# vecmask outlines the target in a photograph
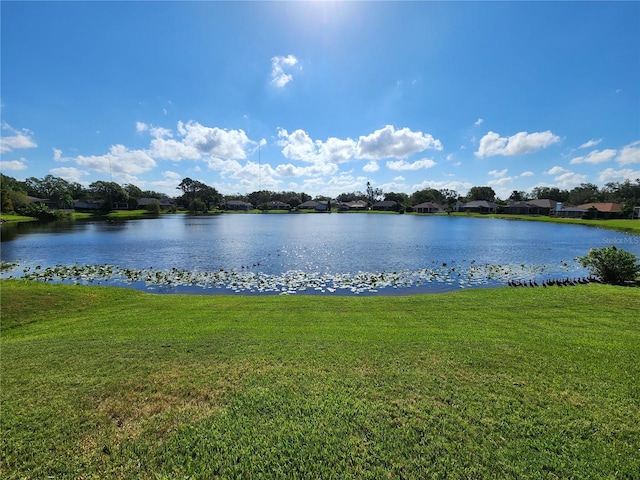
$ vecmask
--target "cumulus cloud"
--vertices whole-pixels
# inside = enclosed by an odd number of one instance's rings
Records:
[[[602,138],[598,139],[592,139],[584,143],[577,148],[583,149],[586,148],[591,148],[599,144],[602,140]]]
[[[404,160],[390,161],[386,162],[386,166],[391,170],[400,171],[414,171],[422,169],[426,169],[431,168],[436,165],[436,162],[430,159],[425,158],[414,162],[408,162]]]
[[[350,138],[342,139],[331,137],[324,142],[317,140],[312,140],[310,136],[304,130],[298,129],[290,134],[284,129],[280,128],[278,131],[278,145],[283,147],[282,152],[285,157],[291,160],[297,160],[314,163],[322,162],[335,163],[344,163],[353,158],[355,152],[356,142]]]
[[[554,179],[558,186],[562,188],[569,189],[586,182],[587,178],[587,175],[578,174],[559,166],[555,166],[544,173],[551,175],[555,175]]]
[[[25,163],[25,159],[19,159],[21,160],[5,161],[0,161],[0,171],[4,172],[7,171],[19,171],[24,170],[28,167]]]
[[[489,171],[488,174],[495,177],[500,178],[498,177],[503,177],[507,174],[508,170],[506,169],[504,169],[500,171],[496,170]]]
[[[609,161],[614,158],[617,152],[613,149],[606,149],[601,151],[595,150],[591,151],[588,155],[573,158],[570,162],[570,164],[588,163],[595,164],[601,163]]]
[[[293,80],[292,74],[287,72],[299,62],[296,57],[292,55],[287,55],[286,57],[282,56],[275,56],[271,58],[272,65],[271,78],[272,76],[271,84],[278,88],[282,88],[291,81]]]
[[[616,160],[620,165],[625,165],[637,163],[640,163],[640,141],[637,141],[622,148]]]
[[[213,155],[223,158],[232,159],[242,159],[246,158],[245,148],[249,146],[253,146],[254,142],[250,141],[246,134],[243,130],[227,130],[216,127],[206,127],[197,122],[190,121],[186,123],[178,122],[178,131],[182,137],[182,142],[185,146],[194,148],[201,153]]]
[[[10,135],[0,137],[0,153],[7,153],[17,149],[37,148],[37,144],[32,137],[34,133],[27,129],[17,130],[6,123],[2,123],[2,130],[10,131]]]
[[[469,182],[455,181],[434,181],[428,180],[417,184],[412,185],[411,190],[416,191],[427,189],[434,189],[439,190],[443,189],[454,190],[462,194],[470,189],[475,184]]]
[[[375,160],[372,160],[364,166],[362,170],[365,172],[372,173],[378,171],[380,168],[378,164]]]
[[[529,177],[534,176],[536,175],[532,172],[530,171],[526,171],[522,173],[521,172],[520,177]]]
[[[603,183],[614,182],[622,182],[626,180],[634,181],[640,177],[640,171],[635,171],[629,168],[625,169],[617,170],[612,169],[614,168],[608,168],[599,173],[599,181]]]
[[[142,150],[129,150],[123,145],[115,145],[110,148],[109,153],[105,155],[93,156],[86,156],[80,155],[72,159],[78,165],[94,171],[113,174],[121,180],[131,178],[135,175],[149,171],[156,167],[156,163],[154,159],[150,157],[148,153]]]
[[[496,179],[487,181],[489,182],[486,183],[491,186],[502,186],[510,183],[514,180],[513,179],[512,177],[501,177]]]
[[[519,155],[533,152],[540,149],[549,147],[551,145],[560,141],[560,137],[549,131],[529,133],[527,132],[520,132],[510,137],[502,137],[497,133],[490,131],[480,140],[479,150],[474,154],[478,157],[482,158],[499,155],[508,156]]]
[[[356,150],[356,154],[357,158],[373,160],[378,160],[388,158],[394,158],[403,159],[413,154],[429,149],[442,150],[442,145],[440,140],[436,139],[431,135],[419,131],[417,132],[412,131],[408,128],[404,128],[397,130],[392,125],[388,125],[383,128],[376,131],[366,136],[360,136]]]

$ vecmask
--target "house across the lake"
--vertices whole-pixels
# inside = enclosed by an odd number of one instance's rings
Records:
[[[341,202],[340,205],[340,210],[366,210],[368,207],[368,203],[365,201],[361,200],[357,200],[355,201],[345,202]]]
[[[388,211],[392,210],[396,207],[397,203],[396,201],[380,201],[375,203],[374,203],[372,207],[373,210]]]
[[[241,210],[246,211],[251,210],[253,209],[253,205],[251,203],[239,200],[228,200],[226,203],[226,207],[224,207],[228,210]]]
[[[458,206],[459,210],[458,211],[478,213],[487,214],[492,213],[496,213],[497,207],[496,203],[483,200],[474,200],[476,201],[471,201]]]
[[[440,213],[446,211],[446,206],[433,202],[423,202],[423,203],[416,205],[412,207],[415,213],[425,213],[429,214]]]
[[[507,214],[532,215],[549,215],[555,212],[557,203],[556,201],[548,199],[534,199],[536,200],[516,201],[509,201],[508,205],[504,207],[504,213]]]

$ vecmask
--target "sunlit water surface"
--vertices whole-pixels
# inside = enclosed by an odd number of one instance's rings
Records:
[[[583,226],[466,217],[350,214],[291,214],[273,215],[226,214],[213,216],[168,215],[160,218],[117,222],[98,221],[40,225],[3,225],[1,259],[17,265],[1,276],[26,276],[40,280],[123,285],[164,293],[317,294],[408,294],[502,285],[512,280],[541,283],[552,278],[582,278],[588,274],[574,259],[593,248],[614,245],[640,255],[640,237]]]

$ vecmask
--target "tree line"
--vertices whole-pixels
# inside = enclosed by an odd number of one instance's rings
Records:
[[[535,187],[529,192],[514,190],[507,199],[499,199],[491,186],[473,186],[464,197],[454,190],[428,188],[409,194],[402,192],[384,192],[367,182],[364,191],[356,191],[338,194],[335,198],[338,202],[363,201],[370,206],[379,201],[395,201],[397,211],[410,211],[412,206],[427,202],[432,202],[451,207],[458,201],[484,200],[506,206],[509,201],[520,201],[538,199],[550,199],[567,204],[578,205],[594,202],[614,202],[623,204],[623,214],[630,212],[634,206],[640,204],[640,178],[634,181],[610,182],[601,187],[591,183],[584,183],[570,190],[553,187]],[[150,190],[143,190],[132,184],[121,185],[114,182],[96,181],[86,187],[76,182],[70,182],[50,174],[42,178],[31,177],[22,182],[0,173],[1,209],[3,213],[17,213],[32,216],[43,216],[44,206],[30,201],[29,196],[47,200],[56,209],[72,209],[76,200],[84,200],[99,203],[104,212],[125,206],[130,209],[138,208],[139,200],[145,197],[160,201],[171,197],[165,194]],[[282,202],[294,208],[309,200],[324,201],[333,199],[327,196],[318,195],[314,197],[303,192],[261,190],[246,194],[222,195],[213,187],[187,177],[179,183],[176,196],[171,199],[174,207],[196,212],[203,212],[220,209],[230,200],[239,200],[247,202],[258,208],[265,208],[271,202]],[[152,208],[158,208],[155,203]]]

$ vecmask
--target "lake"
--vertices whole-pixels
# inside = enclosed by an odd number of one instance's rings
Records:
[[[122,285],[163,293],[316,294],[400,294],[432,292],[503,285],[512,280],[540,283],[549,279],[585,277],[588,273],[574,261],[577,256],[584,255],[593,247],[615,245],[640,256],[640,237],[585,226],[469,217],[356,214],[226,214],[210,216],[166,215],[158,218],[121,221],[82,221],[62,223],[3,225],[1,261],[15,263],[17,267],[3,273],[2,277],[23,276],[41,280]]]

